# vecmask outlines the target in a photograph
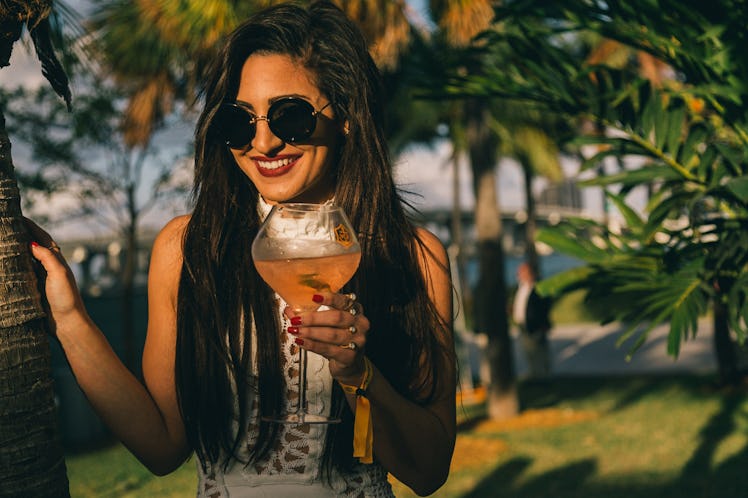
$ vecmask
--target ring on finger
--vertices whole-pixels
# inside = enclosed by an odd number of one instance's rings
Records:
[[[56,242],[52,241],[49,247],[49,250],[56,251],[60,251],[60,247],[59,246]]]
[[[345,349],[356,350],[358,347],[356,343],[352,341],[344,345],[340,345],[341,348]]]
[[[350,310],[356,303],[356,301],[357,297],[355,293],[348,293],[350,294],[346,294],[346,303],[343,307],[344,310]]]
[[[357,315],[363,311],[363,306],[359,303],[354,303],[354,305],[349,308],[348,311],[352,316],[356,316]]]
[[[356,334],[357,332],[357,327],[355,325],[351,325],[348,329],[351,334]]]

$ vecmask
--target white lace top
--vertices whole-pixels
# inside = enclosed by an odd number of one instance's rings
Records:
[[[320,497],[394,498],[385,470],[378,464],[357,464],[348,472],[334,471],[330,485],[322,478],[320,464],[325,441],[327,424],[282,424],[278,441],[263,460],[246,467],[240,460],[248,461],[249,448],[256,443],[259,425],[259,407],[257,401],[257,383],[254,375],[251,384],[249,423],[246,429],[246,445],[239,449],[239,458],[232,459],[226,472],[218,462],[206,462],[207,472],[203,471],[201,462],[197,462],[199,482],[197,498],[280,497],[293,497],[297,496]],[[319,414],[329,414],[333,380],[330,374],[326,358],[308,351],[307,369],[307,403],[310,411]],[[289,390],[286,397],[286,411],[293,411],[298,387],[298,370],[296,360],[297,347],[284,330],[289,325],[282,312],[286,303],[277,295],[279,313],[283,322],[281,360],[286,384]],[[260,208],[266,216],[271,207],[261,200]],[[240,429],[236,421],[234,430]]]

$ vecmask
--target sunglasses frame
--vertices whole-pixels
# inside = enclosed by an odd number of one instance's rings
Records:
[[[247,146],[256,137],[256,125],[258,121],[266,121],[272,133],[283,141],[289,143],[293,143],[307,139],[312,136],[316,128],[317,122],[317,117],[326,108],[331,105],[330,101],[318,110],[315,110],[313,105],[309,102],[299,97],[284,97],[273,102],[270,106],[266,115],[255,115],[248,104],[238,101],[229,101],[222,103],[218,110],[214,119],[219,118],[223,109],[233,109],[240,110],[247,115],[249,121],[245,124],[252,130],[251,135],[245,143],[232,143],[231,139],[227,138],[221,124],[217,123],[216,130],[222,142],[232,149],[241,149]],[[312,120],[309,128],[301,134],[290,136],[282,130],[278,130],[274,125],[275,118],[273,118],[274,110],[278,109],[285,104],[290,103],[308,109]]]

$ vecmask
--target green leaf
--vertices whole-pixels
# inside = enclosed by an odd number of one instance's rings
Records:
[[[743,162],[745,159],[743,148],[732,147],[722,143],[715,143],[714,145],[721,156],[724,159],[723,164],[727,167],[729,167],[729,171],[731,175],[739,175],[743,167]]]
[[[699,147],[702,147],[710,132],[704,124],[700,123],[694,125],[690,128],[678,155],[677,161],[689,170],[690,163],[693,158],[699,154]]]
[[[647,222],[651,227],[652,230],[658,230],[661,226],[662,222],[669,217],[674,215],[678,215],[694,196],[688,192],[681,191],[664,194],[659,198],[659,202],[655,205],[650,207],[650,214]]]
[[[652,91],[650,94],[649,98],[645,105],[641,115],[641,128],[643,137],[648,137],[652,131],[655,125],[656,117],[657,113],[661,112],[660,100],[662,97],[658,92]]]
[[[642,217],[626,204],[625,199],[619,195],[615,195],[609,192],[606,192],[606,196],[611,200],[622,215],[628,227],[637,232],[640,231],[644,224]]]
[[[536,235],[536,240],[547,244],[556,250],[563,253],[584,261],[591,262],[600,262],[605,260],[608,256],[605,251],[597,247],[588,240],[584,239],[578,240],[575,234],[564,233],[557,228],[550,227],[539,230]]]
[[[668,112],[668,128],[664,151],[673,157],[677,157],[678,153],[678,148],[683,135],[685,115],[686,115],[686,108],[681,99],[678,99],[678,103],[674,106],[672,106]]]
[[[698,165],[697,174],[699,179],[706,179],[712,177],[715,182],[721,181],[719,175],[715,175],[715,162],[719,160],[719,155],[718,151],[713,144],[709,144],[700,157],[700,161]]]
[[[728,180],[725,186],[736,196],[744,203],[748,203],[748,175],[744,175],[739,177]]]
[[[589,266],[581,266],[555,274],[540,281],[537,285],[537,291],[542,296],[557,296],[566,290],[574,288],[585,281],[593,271]]]
[[[658,104],[658,112],[654,114],[654,136],[655,140],[654,145],[659,150],[663,150],[665,144],[668,137],[669,129],[669,114],[660,101]]]
[[[649,184],[658,181],[678,180],[681,176],[674,170],[668,166],[653,164],[648,164],[636,169],[623,171],[619,173],[596,177],[578,182],[578,186],[605,186],[619,184],[629,187]]]

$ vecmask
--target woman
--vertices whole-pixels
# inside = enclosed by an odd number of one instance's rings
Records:
[[[229,36],[204,89],[204,106],[196,130],[196,201],[193,213],[170,221],[154,242],[149,277],[149,323],[143,358],[144,385],[126,371],[85,311],[69,270],[49,236],[33,226],[33,254],[47,270],[46,289],[53,329],[84,392],[108,426],[152,472],[163,475],[176,469],[193,451],[197,454],[200,497],[301,496],[393,496],[386,477],[389,472],[420,495],[432,494],[447,478],[455,437],[455,369],[451,323],[451,286],[445,250],[433,235],[408,223],[393,182],[382,129],[382,103],[378,75],[359,30],[334,5],[318,2],[307,9],[292,5],[277,5],[255,15]],[[358,233],[362,251],[361,267],[346,289],[349,294],[320,292],[313,300],[324,307],[317,311],[294,314],[285,310],[255,270],[248,248],[272,204],[288,202],[334,203],[343,207]],[[289,354],[296,345],[322,357],[328,366],[314,375],[331,378],[332,409],[344,422],[331,425],[281,425],[261,420],[260,416],[278,414],[288,401],[294,374]],[[373,461],[352,458],[353,426],[363,396],[368,401],[373,427]]]

